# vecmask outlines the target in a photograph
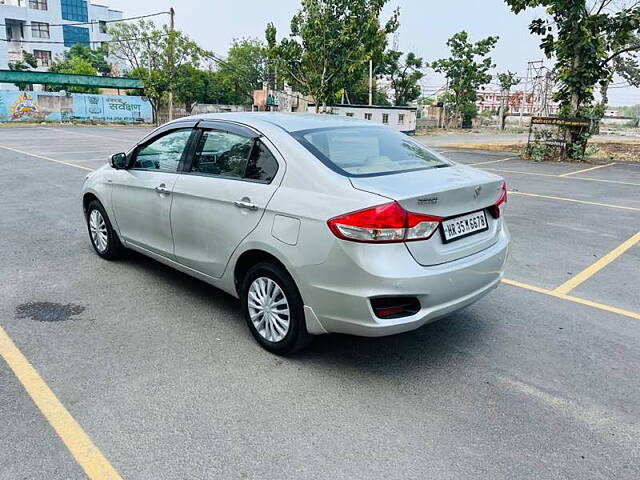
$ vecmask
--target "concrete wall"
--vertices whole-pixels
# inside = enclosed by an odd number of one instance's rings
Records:
[[[87,122],[152,123],[152,109],[150,103],[144,97],[80,94],[66,94],[58,92],[36,92],[0,91],[0,122],[36,122],[49,121],[58,122],[62,121]]]

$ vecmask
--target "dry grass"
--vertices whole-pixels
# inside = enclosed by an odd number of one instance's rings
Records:
[[[586,161],[596,163],[607,161],[617,161],[640,162],[640,141],[636,139],[611,141],[606,139],[595,139],[589,142],[589,149],[590,153]],[[479,150],[498,151],[520,154],[524,153],[526,146],[526,142],[494,142],[490,143],[472,143],[450,144],[446,145],[446,148],[453,148]]]

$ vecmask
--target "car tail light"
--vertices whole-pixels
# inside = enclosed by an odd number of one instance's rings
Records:
[[[396,202],[386,204],[332,218],[327,223],[332,232],[339,238],[352,241],[371,243],[385,243],[424,240],[430,238],[437,229],[441,221],[440,217],[419,214],[407,211]]]
[[[506,184],[504,181],[502,185],[502,190],[499,198],[495,204],[490,207],[490,211],[493,217],[497,219],[503,214],[504,207],[507,202],[507,189]]]

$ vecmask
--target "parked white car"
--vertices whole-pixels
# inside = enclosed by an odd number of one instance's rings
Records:
[[[126,248],[135,250],[239,297],[250,331],[263,347],[281,355],[305,346],[313,335],[335,332],[376,337],[409,331],[475,302],[500,284],[510,238],[502,215],[507,198],[506,183],[498,176],[452,162],[406,135],[363,121],[329,115],[265,113],[203,114],[174,121],[154,130],[126,153],[115,154],[110,163],[87,176],[82,191],[84,212],[94,250],[104,259],[114,259]]]

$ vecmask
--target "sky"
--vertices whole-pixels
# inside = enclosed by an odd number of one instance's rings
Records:
[[[543,60],[549,68],[553,63],[545,58],[539,47],[539,38],[529,34],[528,25],[537,14],[533,10],[514,15],[502,0],[390,0],[382,16],[383,21],[387,19],[394,8],[400,7],[399,50],[404,51],[413,51],[427,62],[448,56],[447,39],[460,30],[466,30],[474,41],[493,35],[499,36],[500,40],[491,55],[497,67],[493,73],[512,71],[524,78],[528,61]],[[123,11],[125,17],[141,15],[169,10],[172,5],[176,12],[176,27],[186,33],[204,47],[224,57],[233,38],[252,37],[264,39],[265,25],[272,21],[278,30],[278,37],[288,34],[291,17],[299,9],[300,0],[187,0],[99,0],[93,3],[105,4],[115,9]],[[610,89],[610,105],[630,105],[640,103],[640,89],[630,88]],[[428,69],[422,83],[428,93],[443,84],[442,76]],[[168,16],[157,17],[157,23],[168,22]]]

